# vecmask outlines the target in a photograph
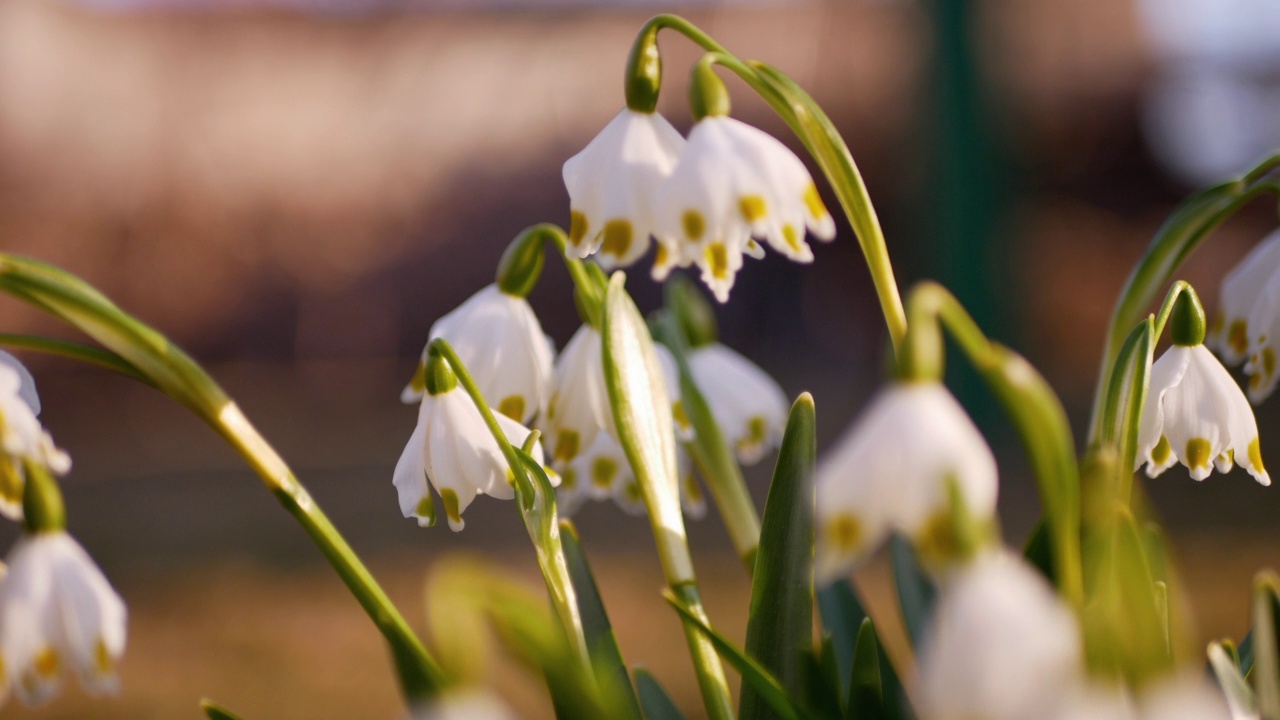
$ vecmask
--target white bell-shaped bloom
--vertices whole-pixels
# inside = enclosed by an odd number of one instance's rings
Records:
[[[449,342],[471,375],[484,397],[490,399],[495,410],[518,422],[528,422],[544,409],[549,398],[550,379],[554,360],[553,349],[527,300],[504,292],[494,283],[473,295],[461,305],[436,321],[429,332],[430,339],[442,338]],[[424,390],[423,377],[427,356],[424,348],[421,363],[413,381],[402,392],[401,401],[411,403],[421,400]]]
[[[946,388],[937,382],[896,383],[881,391],[820,465],[816,477],[817,509],[816,573],[820,582],[830,582],[875,549],[892,530],[910,536],[922,552],[932,537],[950,517],[950,483],[955,482],[970,516],[978,523],[993,522],[998,490],[996,465],[992,452],[974,424]]]
[[[10,367],[18,374],[20,382],[19,395],[28,405],[34,415],[39,416],[41,411],[41,405],[34,379],[28,369],[14,356],[7,352],[0,350],[0,365],[6,365]]]
[[[1237,365],[1249,358],[1251,351],[1260,352],[1262,347],[1251,348],[1251,344],[1262,331],[1269,335],[1276,316],[1280,314],[1280,306],[1275,304],[1280,297],[1269,291],[1270,287],[1280,291],[1280,231],[1276,231],[1253,248],[1231,271],[1223,280],[1220,293],[1220,305],[1205,343],[1216,350],[1227,365]],[[1272,360],[1272,370],[1270,381],[1274,386],[1274,360]],[[1260,323],[1260,327],[1253,326],[1254,322]],[[1267,341],[1264,347],[1272,347]]]
[[[918,686],[921,716],[933,720],[1023,720],[1048,716],[1052,708],[1078,685],[1083,672],[1081,635],[1074,613],[1061,601],[1039,572],[1011,553],[995,552],[980,556],[970,564],[954,570],[945,581],[932,623],[921,646]]]
[[[1251,408],[1243,393],[1220,362],[1202,345],[1173,345],[1153,366],[1139,430],[1137,466],[1145,463],[1147,476],[1155,477],[1180,460],[1196,480],[1206,479],[1215,465],[1224,474],[1238,463],[1261,484],[1270,485],[1270,479],[1262,462],[1257,425]]]
[[[739,353],[720,343],[714,342],[693,349],[689,352],[688,361],[694,381],[704,397],[725,439],[735,451],[739,461],[746,465],[755,464],[779,444],[789,414],[790,404],[785,393],[776,381],[761,368]]]
[[[119,684],[115,668],[125,649],[127,612],[122,600],[80,545],[63,531],[43,532],[21,538],[9,554],[7,575],[0,579],[0,655],[8,682],[19,699],[30,706],[44,702],[57,691],[68,668],[74,669],[85,689],[94,694],[116,692]]]
[[[553,465],[561,471],[580,454],[592,447],[601,432],[616,435],[603,369],[602,340],[599,331],[588,324],[583,324],[574,334],[557,360],[552,377],[552,393],[546,414],[539,422],[550,448]]]
[[[654,219],[654,205],[659,185],[670,175],[685,140],[660,114],[623,109],[584,149],[563,165],[563,178],[571,201],[570,249],[580,257],[595,254],[596,261],[606,270],[632,264],[647,251],[650,235],[659,235]]]
[[[510,469],[501,450],[472,400],[459,385],[439,394],[424,393],[417,424],[396,466],[393,477],[403,517],[417,519],[420,526],[428,526],[435,520],[428,479],[441,496],[449,525],[455,531],[461,531],[465,524],[461,516],[478,493],[501,499],[514,498]],[[495,419],[511,444],[520,448],[531,433],[529,429],[501,414],[495,414]],[[535,442],[531,455],[541,464],[545,460],[540,444]],[[560,478],[552,473],[549,479],[556,485]]]
[[[22,494],[25,481],[24,462],[37,463],[57,475],[63,475],[69,471],[71,463],[69,456],[55,446],[50,436],[43,428],[36,416],[39,405],[29,373],[10,355],[8,360],[0,363],[0,514],[13,519],[22,517]]]
[[[822,241],[835,237],[835,225],[802,161],[783,144],[766,133],[727,116],[708,116],[696,123],[673,171],[659,192],[657,237],[675,239],[654,267],[654,278],[663,279],[673,266],[695,263],[702,269],[702,278],[720,302],[726,302],[744,253],[759,257],[764,251],[751,237],[763,239],[773,248],[797,262],[811,262],[814,255],[805,241],[806,228]]]

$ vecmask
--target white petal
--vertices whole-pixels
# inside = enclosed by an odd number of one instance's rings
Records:
[[[420,512],[420,507],[430,491],[427,480],[424,459],[426,451],[426,424],[421,416],[398,461],[393,474],[393,484],[397,491],[400,508],[404,518],[417,518],[420,525],[425,526],[428,522],[428,518]]]
[[[25,366],[13,355],[4,351],[0,350],[0,365],[9,367],[16,373],[18,382],[16,387],[18,395],[29,407],[33,415],[38,416],[41,411],[41,405],[37,391],[34,378]],[[0,382],[0,393],[8,393],[12,380],[4,377]]]
[[[704,396],[725,438],[735,450],[741,463],[749,465],[758,462],[780,442],[789,407],[786,394],[768,374],[741,354],[719,343],[713,343],[693,350],[688,357],[693,378]]]
[[[446,517],[452,530],[458,532],[466,526],[461,516],[477,493],[479,486],[476,480],[493,471],[493,467],[485,462],[484,457],[478,457],[473,444],[479,436],[466,411],[467,406],[479,416],[463,391],[456,389],[442,394],[424,397],[424,407],[429,414],[426,429],[427,452],[425,457],[426,471],[431,483],[442,496]],[[456,499],[456,517],[449,512],[450,496]]]
[[[1187,675],[1159,682],[1140,697],[1141,717],[1145,720],[1232,720],[1232,713],[1220,692],[1203,678],[1195,675]]]
[[[59,558],[54,570],[55,595],[60,612],[63,646],[67,658],[76,668],[83,685],[89,692],[99,694],[117,692],[119,683],[115,668],[125,649],[127,614],[125,605],[98,568],[74,539],[64,533],[50,534],[50,541],[59,543]]]
[[[613,419],[603,372],[601,339],[598,331],[584,324],[569,341],[556,364],[552,383],[553,391],[546,415],[540,421],[554,466],[562,468],[595,442],[597,434],[603,431],[613,434]]]
[[[1280,268],[1280,231],[1275,231],[1253,248],[1232,270],[1224,279],[1221,289],[1220,305],[1214,324],[1214,328],[1206,342],[1217,350],[1227,364],[1234,365],[1243,362],[1247,356],[1250,320],[1256,305],[1263,299],[1263,290],[1277,281],[1276,273]],[[1271,306],[1269,314],[1274,317],[1280,309]]]
[[[1156,477],[1177,461],[1172,452],[1162,457],[1155,457],[1154,453],[1164,435],[1164,424],[1163,401],[1168,390],[1180,383],[1190,361],[1190,354],[1175,346],[1153,363],[1149,378],[1149,386],[1140,421],[1136,459],[1137,467],[1145,462],[1147,466],[1146,474],[1150,477]]]

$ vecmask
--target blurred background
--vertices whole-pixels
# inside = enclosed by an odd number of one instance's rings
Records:
[[[422,588],[432,563],[448,552],[481,552],[537,585],[533,555],[511,504],[482,499],[468,510],[466,532],[419,528],[399,516],[390,474],[417,416],[396,400],[434,321],[489,281],[502,247],[527,224],[569,221],[559,168],[621,108],[623,63],[635,30],[657,9],[681,11],[738,54],[775,64],[809,90],[844,133],[875,199],[901,283],[935,277],[952,287],[992,336],[1022,351],[1054,384],[1082,432],[1109,310],[1128,271],[1164,217],[1194,188],[1235,174],[1280,143],[1280,3],[1275,0],[971,0],[691,3],[506,0],[8,0],[0,5],[0,247],[67,267],[170,336],[208,366],[287,459],[414,623],[421,626]],[[208,695],[251,718],[401,717],[389,662],[368,622],[301,532],[216,437],[181,408],[134,382],[60,360],[26,355],[44,397],[44,422],[76,463],[65,485],[71,528],[128,600],[132,618],[121,696],[93,702],[74,686],[36,713],[11,704],[0,712],[14,718],[198,718],[197,699]],[[820,449],[830,444],[881,382],[886,334],[855,239],[845,224],[835,244],[816,246],[813,266],[797,266],[776,255],[747,263],[728,305],[718,307],[723,339],[771,371],[791,395],[810,389],[819,405]],[[1175,539],[1205,637],[1244,633],[1252,572],[1280,562],[1280,499],[1238,471],[1196,484],[1178,467],[1147,486]],[[648,664],[695,718],[700,710],[675,617],[657,596],[661,581],[646,521],[598,503],[577,518],[629,662]],[[1035,489],[1010,428],[989,397],[953,355],[953,386],[990,437],[1002,464],[1002,517],[1008,542],[1020,544],[1036,520]],[[748,585],[714,512],[690,529],[713,620],[732,637],[742,638]],[[1220,278],[1276,222],[1274,207],[1260,202],[1220,229],[1184,270],[1213,310]],[[564,269],[551,262],[531,301],[561,346],[578,325]],[[686,131],[685,74],[698,53],[673,33],[662,40],[667,77],[659,110]],[[494,679],[527,717],[547,715],[537,683],[508,664]],[[733,79],[734,114],[797,146],[784,125]],[[0,306],[0,329],[75,337],[7,299]],[[1280,454],[1280,401],[1260,409],[1263,447]],[[873,566],[857,578],[873,602],[889,607],[884,568]],[[630,285],[643,309],[656,307],[660,290],[637,268]],[[772,459],[748,475],[762,502]]]

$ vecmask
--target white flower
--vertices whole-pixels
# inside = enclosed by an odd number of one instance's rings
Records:
[[[437,320],[430,330],[429,339],[443,338],[450,343],[481,391],[497,411],[518,422],[528,422],[547,405],[554,355],[551,345],[528,302],[524,298],[507,294],[492,283],[472,296],[460,306]],[[417,374],[401,395],[402,402],[413,403],[421,399],[424,390],[423,379],[427,357],[425,348]]]
[[[599,433],[604,432],[615,435],[614,423],[603,370],[602,343],[600,332],[587,324],[583,324],[574,334],[557,360],[552,377],[552,392],[547,411],[540,423],[549,444],[553,465],[560,471],[578,455],[592,447]]]
[[[647,251],[650,235],[657,235],[653,209],[658,187],[672,171],[685,140],[661,115],[624,109],[580,152],[563,165],[563,177],[570,199],[571,216],[570,237],[571,249],[581,258],[595,253],[597,262],[606,270],[631,264]]]
[[[1227,371],[1203,345],[1173,345],[1153,366],[1139,430],[1137,466],[1145,462],[1147,475],[1154,478],[1178,461],[1185,465],[1194,479],[1204,480],[1214,467],[1225,473],[1235,464],[1242,465],[1260,484],[1269,485],[1271,480],[1263,465],[1256,422],[1250,405]]]
[[[823,204],[812,179],[800,159],[771,135],[726,116],[708,116],[696,123],[673,171],[659,191],[657,238],[667,245],[667,252],[655,263],[653,276],[661,281],[674,266],[696,262],[702,270],[702,278],[720,302],[726,302],[744,253],[757,257],[764,253],[752,237],[763,239],[779,252],[798,262],[811,262],[814,256],[805,241],[806,228],[822,241],[835,238],[835,222]]]
[[[428,391],[422,399],[418,422],[396,466],[393,477],[403,517],[417,518],[420,526],[429,526],[435,519],[427,478],[441,496],[450,528],[460,532],[465,524],[461,516],[478,493],[501,499],[514,498],[510,469],[502,452],[472,400],[460,386],[455,387],[435,395]],[[497,422],[512,445],[521,447],[531,430],[501,414],[494,414]],[[540,444],[535,443],[532,454],[539,463],[545,462]],[[551,474],[551,483],[558,484],[559,477]]]
[[[0,655],[6,676],[18,698],[30,706],[44,702],[58,690],[68,666],[75,670],[84,686],[91,694],[115,692],[119,685],[115,668],[124,651],[126,640],[126,608],[116,592],[79,544],[63,531],[43,532],[21,538],[8,556],[9,572],[0,582]]]
[[[931,626],[920,648],[919,693],[921,716],[936,720],[1025,720],[1042,716],[1079,682],[1083,671],[1081,638],[1075,616],[1037,571],[1011,553],[999,552],[982,555],[971,564],[953,571],[943,588]]]
[[[500,697],[487,690],[466,688],[461,690],[451,690],[414,709],[410,720],[515,720],[517,716]]]
[[[874,550],[891,530],[909,535],[922,552],[949,514],[949,483],[956,482],[970,516],[980,523],[993,520],[997,496],[997,473],[994,457],[978,430],[946,388],[937,382],[895,383],[881,392],[821,464],[816,479],[818,533],[816,571],[819,581],[826,582],[842,575],[849,566]]]
[[[742,355],[718,342],[694,348],[689,352],[688,360],[693,380],[703,395],[725,439],[735,451],[740,461],[747,465],[755,464],[780,443],[789,412],[790,404],[784,391],[766,372]]]
[[[1223,280],[1220,296],[1220,305],[1206,342],[1221,355],[1226,364],[1235,365],[1245,361],[1252,354],[1270,348],[1269,337],[1253,346],[1260,332],[1274,335],[1272,326],[1280,313],[1280,273],[1280,231],[1275,231],[1252,249]],[[1274,387],[1274,353],[1266,382],[1270,387]]]
[[[24,462],[37,463],[57,475],[63,475],[69,471],[71,462],[69,457],[54,445],[52,439],[36,418],[39,403],[34,394],[34,386],[24,368],[10,356],[0,360],[0,514],[15,519],[22,517],[22,494],[25,481]]]
[[[25,366],[14,356],[7,352],[0,350],[0,365],[6,365],[10,367],[18,374],[20,381],[19,395],[28,405],[34,415],[39,416],[41,411],[41,405],[36,388],[34,378]]]
[[[1074,692],[1061,699],[1051,716],[1052,720],[1257,720],[1257,715],[1245,711],[1237,712],[1231,710],[1219,690],[1196,675],[1186,675],[1163,680],[1144,690],[1137,701],[1125,690],[1092,682],[1081,683]]]

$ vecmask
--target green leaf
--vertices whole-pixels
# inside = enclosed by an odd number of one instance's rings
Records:
[[[931,579],[924,573],[908,540],[896,534],[890,540],[891,563],[901,611],[912,647],[918,648],[926,633],[936,599],[937,591]]]
[[[1233,718],[1257,717],[1257,700],[1252,690],[1241,673],[1236,660],[1221,643],[1210,643],[1208,649],[1208,658],[1210,666],[1226,698]]]
[[[597,586],[573,525],[566,521],[561,521],[561,542],[576,594],[582,626],[597,682],[601,685],[602,693],[614,709],[614,717],[641,718],[641,708],[631,684],[607,612],[599,595]]]
[[[664,597],[673,606],[686,622],[691,624],[709,640],[722,657],[737,669],[742,676],[744,684],[750,684],[759,692],[761,699],[765,702],[784,720],[799,720],[810,716],[787,691],[775,676],[708,625],[699,615],[688,608],[669,590],[664,590]]]
[[[852,585],[847,579],[842,579],[817,591],[818,605],[823,626],[829,633],[836,657],[839,678],[849,678],[852,671],[852,664],[858,633],[867,614]],[[849,688],[841,681],[842,696],[847,697]]]
[[[816,416],[812,397],[806,392],[796,400],[791,410],[765,508],[759,549],[756,560],[745,645],[748,654],[776,676],[788,692],[799,696],[803,687],[801,665],[804,655],[812,646],[814,503],[812,476],[816,455]],[[777,717],[751,685],[744,684],[741,691],[739,717],[748,720]]]
[[[651,673],[641,667],[634,670],[636,686],[645,719],[650,720],[685,720],[685,717]]]
[[[825,718],[839,718],[844,716],[841,685],[835,652],[829,635],[824,635],[820,653],[810,650],[803,653],[802,674],[802,693],[803,703],[815,716]]]
[[[1037,524],[1028,540],[1024,549],[1024,557],[1031,565],[1039,570],[1050,583],[1056,585],[1053,563],[1053,551],[1047,523],[1042,519]]]
[[[850,693],[845,716],[849,720],[875,720],[885,717],[884,695],[880,664],[880,649],[874,626],[868,617],[863,621],[858,636],[850,682]]]
[[[1254,664],[1252,679],[1257,693],[1258,707],[1263,718],[1280,718],[1280,641],[1277,636],[1280,626],[1276,619],[1280,614],[1280,600],[1278,596],[1280,580],[1274,573],[1265,570],[1255,578],[1253,598],[1253,642]]]
[[[209,720],[242,720],[241,716],[211,700],[207,699],[202,699],[200,703],[201,709]]]

